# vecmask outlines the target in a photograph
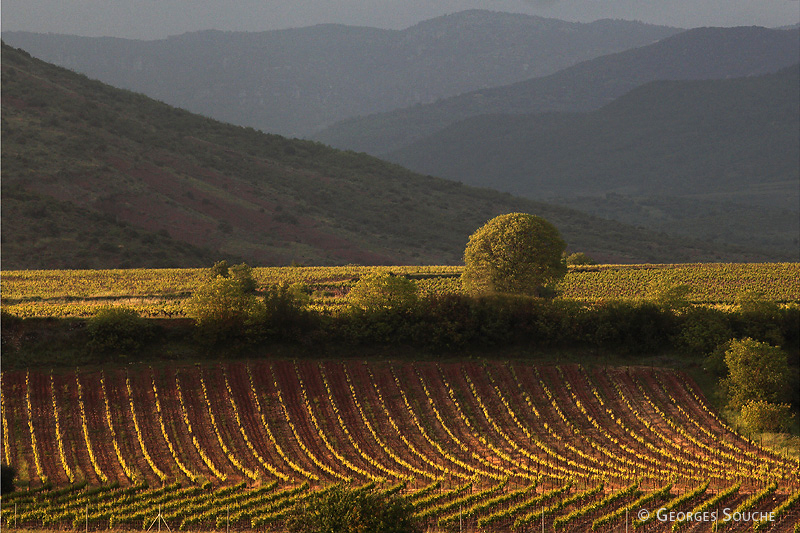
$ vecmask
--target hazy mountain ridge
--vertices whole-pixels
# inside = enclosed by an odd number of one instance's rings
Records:
[[[725,80],[667,81],[648,83],[596,111],[585,113],[552,113],[521,115],[484,115],[466,119],[394,153],[387,158],[417,171],[461,181],[474,186],[489,186],[531,198],[562,203],[627,222],[697,236],[720,236],[720,242],[745,243],[764,234],[775,252],[787,259],[797,260],[800,204],[800,68],[796,65],[773,74]],[[703,211],[691,213],[704,200],[712,202],[708,210],[722,212],[721,216],[706,218],[696,232],[690,232],[689,221],[702,219]],[[626,196],[629,200],[612,202],[602,197],[610,193]],[[741,219],[753,222],[748,231],[741,232]],[[615,215],[612,204],[621,209]],[[662,212],[654,218],[651,211]]]
[[[311,133],[342,118],[390,110],[469,91],[549,74],[586,59],[649,43],[681,30],[625,21],[601,21],[589,24],[573,23],[538,17],[473,10],[432,19],[403,30],[386,30],[328,24],[304,28],[253,33],[209,31],[195,32],[156,41],[144,41],[6,32],[3,40],[47,61],[75,70],[118,87],[134,90],[176,106],[233,123],[272,132],[296,135]]]
[[[683,195],[715,193],[726,187],[741,187],[799,179],[798,112],[798,66],[791,67],[774,74],[725,80],[650,82],[596,111],[585,113],[553,113],[518,115],[484,115],[462,121],[391,155],[390,159],[411,169],[475,185],[490,186],[531,197],[544,198],[560,195],[580,195],[625,192],[632,194],[659,194],[680,189]]]
[[[205,259],[203,249],[218,257],[240,258],[259,265],[289,264],[293,260],[308,264],[459,264],[468,235],[496,214],[519,211],[540,214],[558,226],[572,250],[583,250],[604,261],[661,262],[708,260],[768,260],[770,255],[751,249],[711,246],[686,239],[675,239],[557,207],[416,174],[366,155],[342,152],[312,142],[291,140],[209,120],[129,92],[119,90],[40,61],[4,45],[2,51],[2,137],[3,199],[14,199],[13,209],[2,209],[2,227],[3,249],[3,268],[144,266],[152,262],[162,266],[185,266]],[[73,245],[86,229],[98,226],[99,215],[109,236],[81,248]],[[49,209],[55,218],[39,232],[40,221]],[[94,257],[84,256],[95,245],[104,247]],[[186,243],[185,255],[173,253]],[[55,258],[44,265],[42,257]]]
[[[698,28],[679,33],[652,44],[588,60],[550,75],[503,86],[474,91],[435,102],[368,116],[344,120],[314,135],[315,139],[338,148],[362,151],[380,156],[395,151],[460,120],[484,114],[521,114],[550,111],[587,111],[601,107],[635,88],[648,82],[660,80],[720,79],[770,73],[800,61],[799,33],[796,29],[788,31],[753,27],[732,28]]]

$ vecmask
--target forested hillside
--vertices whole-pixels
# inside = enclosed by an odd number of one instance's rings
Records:
[[[2,52],[3,84],[3,198],[16,199],[2,214],[3,268],[154,266],[179,266],[196,265],[210,255],[264,265],[301,264],[452,264],[460,262],[468,235],[493,216],[508,212],[534,212],[557,224],[572,249],[581,249],[613,262],[769,259],[757,249],[712,248],[697,242],[669,238],[561,208],[416,174],[366,155],[338,151],[316,143],[287,139],[213,121],[104,84],[29,57],[26,53],[4,46]],[[95,227],[94,215],[101,215],[109,230],[93,235],[87,228]],[[182,243],[205,249],[186,255],[172,254]],[[76,216],[58,217],[64,209]]]

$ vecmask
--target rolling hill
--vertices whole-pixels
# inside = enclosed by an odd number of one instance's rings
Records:
[[[328,24],[304,28],[252,33],[212,31],[195,32],[154,41],[8,32],[2,35],[6,43],[26,50],[36,57],[82,73],[115,86],[140,92],[169,104],[227,122],[280,134],[304,135],[348,117],[390,110],[478,89],[549,74],[581,61],[649,43],[676,33],[678,29],[610,19],[584,24],[523,15],[474,10],[431,19],[401,31]]]
[[[427,104],[342,121],[314,135],[314,139],[339,148],[365,152],[380,156],[398,150],[461,120],[484,114],[521,114],[556,111],[587,111],[599,108],[639,86],[657,80],[722,79],[770,73],[800,61],[797,29],[789,31],[752,27],[732,28],[697,28],[671,36],[652,44],[588,60],[550,75],[523,81],[509,85],[474,91]]]
[[[467,237],[486,220],[504,212],[534,212],[557,224],[572,250],[583,250],[601,260],[620,262],[707,260],[769,260],[757,247],[735,249],[670,238],[566,209],[414,173],[363,154],[337,151],[317,143],[288,139],[218,122],[101,83],[30,57],[26,52],[2,46],[3,268],[191,266],[211,256],[243,259],[258,265],[307,264],[459,264]],[[188,244],[184,255],[173,253]]]

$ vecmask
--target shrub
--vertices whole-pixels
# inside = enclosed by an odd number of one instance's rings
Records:
[[[284,283],[267,288],[262,303],[252,320],[255,328],[268,337],[288,339],[297,338],[305,331],[313,329],[312,317],[305,307],[310,300],[304,285],[296,283],[291,285]]]
[[[566,273],[566,267],[561,259],[566,246],[557,229],[543,218],[524,213],[512,213],[493,218],[471,235],[464,254],[465,268],[462,277],[464,287],[470,294],[495,292],[540,295],[544,286],[557,280]]]
[[[789,404],[778,404],[764,401],[749,400],[742,408],[739,421],[744,429],[751,432],[782,432],[787,431],[794,415],[791,413]]]
[[[371,312],[384,310],[410,308],[416,301],[416,283],[404,277],[382,272],[372,272],[360,278],[349,292],[348,299],[352,305],[365,311]]]
[[[188,313],[196,320],[198,338],[203,342],[218,344],[225,341],[244,338],[247,325],[256,317],[263,313],[263,309],[253,293],[255,286],[250,267],[244,264],[229,268],[218,263],[212,268],[210,280],[195,291],[187,305]]]
[[[740,340],[733,340],[725,354],[725,361],[730,375],[720,383],[727,392],[730,408],[738,410],[751,401],[761,401],[777,403],[787,398],[790,376],[786,353],[779,348],[748,338]]]
[[[298,507],[287,523],[288,532],[296,533],[421,533],[422,529],[413,516],[413,506],[399,498],[391,496],[386,497],[371,491],[337,486],[311,497],[306,505]]]
[[[88,320],[86,329],[88,337],[87,347],[91,353],[106,353],[115,352],[119,354],[139,350],[152,334],[152,328],[146,319],[140,317],[137,312],[131,309],[116,307],[109,307],[100,310],[97,314]]]

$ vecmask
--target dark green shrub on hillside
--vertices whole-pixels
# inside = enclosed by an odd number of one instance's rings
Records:
[[[287,528],[290,533],[421,533],[422,529],[418,521],[413,518],[413,505],[395,496],[386,497],[374,492],[361,489],[354,489],[337,486],[313,495],[304,506],[299,506],[287,522]]]
[[[116,307],[110,307],[101,310],[93,317],[87,321],[86,331],[88,338],[87,347],[91,353],[108,353],[125,354],[139,350],[153,336],[153,328],[147,320],[141,317],[134,310]]]
[[[774,345],[783,345],[785,341],[784,332],[784,315],[778,304],[772,301],[765,300],[757,295],[747,294],[740,300],[738,312],[734,313],[734,326],[736,337],[747,337]]]

